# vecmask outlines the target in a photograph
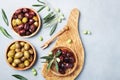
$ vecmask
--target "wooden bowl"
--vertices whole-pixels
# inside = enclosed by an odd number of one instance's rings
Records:
[[[41,26],[41,20],[39,15],[34,9],[25,7],[23,8],[20,8],[18,9],[12,14],[10,22],[11,27],[14,32],[19,36],[25,38],[31,37],[35,35],[35,33],[36,35],[39,30]],[[20,35],[13,27],[12,22],[13,16],[17,10],[24,9],[24,8],[28,9],[31,11],[33,11],[36,15],[38,19],[38,24],[37,28],[34,32],[29,35]],[[25,13],[24,12],[24,14],[25,14]],[[29,18],[28,17],[28,19],[29,19]],[[28,22],[27,21],[27,23],[28,23]],[[24,24],[24,23],[23,22],[23,24]]]
[[[73,68],[68,68],[65,72],[65,74],[62,74],[56,71],[55,65],[52,66],[51,71],[51,72],[57,76],[65,76],[69,75],[74,72],[77,66],[77,62],[78,63],[76,54],[73,50],[66,47],[55,47],[52,51],[56,49],[62,49],[60,50],[66,49],[68,51],[74,53],[71,55],[73,55],[75,60]]]
[[[11,43],[8,47],[6,51],[6,60],[9,66],[13,68],[13,69],[20,70],[26,70],[33,66],[34,62],[35,64],[36,58],[36,51],[34,47],[33,47],[29,42],[25,41],[20,40],[22,41],[18,40],[20,41],[15,41]],[[19,66],[13,67],[11,62],[10,64],[8,61],[8,52],[10,49],[11,45],[15,43],[16,42],[23,42],[29,44],[31,49],[33,50],[33,54],[29,54],[32,55],[32,60],[29,65],[30,66],[27,66],[23,68],[17,67]],[[24,56],[24,52],[22,52],[23,54]],[[16,55],[17,52],[15,52]],[[19,58],[20,60],[22,59],[20,58]],[[25,61],[21,62],[24,63],[24,62]],[[15,59],[15,54],[14,56]],[[26,60],[28,60],[27,58]],[[22,57],[23,57],[23,56],[22,55]],[[13,57],[12,58],[13,60]],[[13,61],[12,60],[12,62],[13,62]]]

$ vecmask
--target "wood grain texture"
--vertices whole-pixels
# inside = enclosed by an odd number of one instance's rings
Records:
[[[43,65],[42,74],[46,79],[47,80],[74,80],[80,73],[84,64],[84,48],[83,48],[81,40],[79,36],[78,28],[79,14],[80,16],[79,10],[75,8],[75,9],[72,10],[69,17],[67,25],[69,28],[70,29],[64,32],[64,33],[59,36],[56,42],[54,47],[53,48],[61,46],[67,47],[74,51],[76,53],[78,62],[77,66],[74,72],[71,74],[67,76],[62,77],[54,75],[51,71],[47,71],[46,66],[47,68],[47,64],[45,64]],[[67,40],[70,39],[72,40],[72,43],[70,44],[67,43]]]

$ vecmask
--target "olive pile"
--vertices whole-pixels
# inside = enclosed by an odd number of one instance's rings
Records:
[[[64,74],[65,74],[68,69],[72,69],[74,66],[75,61],[75,57],[72,51],[69,50],[65,48],[61,49],[63,48],[57,48],[53,50],[53,54],[56,54],[59,50],[61,53],[61,55],[59,57],[60,61],[58,62],[59,72],[59,73]]]
[[[39,19],[37,13],[36,13],[32,10],[28,8],[23,8],[16,10],[12,17],[11,23],[13,28],[15,31],[16,32],[21,36],[28,36],[35,32],[39,26]]]
[[[9,47],[7,51],[7,55],[5,56],[7,56],[7,60],[9,64],[16,68],[25,68],[29,66],[30,66],[33,61],[35,57],[35,53],[31,45],[26,42],[22,41],[15,41],[17,42],[12,43]]]

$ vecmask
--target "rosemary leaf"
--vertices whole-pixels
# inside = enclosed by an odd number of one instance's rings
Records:
[[[49,56],[43,56],[45,57],[41,57],[41,59],[47,59],[45,60],[49,59],[53,59],[53,57]]]
[[[12,37],[4,28],[0,26],[0,30],[2,34],[8,38],[12,38]]]
[[[39,0],[36,0],[40,3],[44,4],[46,3]]]
[[[3,19],[7,26],[9,26],[9,24],[8,19],[4,10],[2,8],[2,15]]]
[[[52,28],[50,32],[50,35],[52,35],[55,31],[57,27],[57,22]]]
[[[57,73],[59,69],[57,61],[55,60],[54,64],[55,62],[55,67],[57,71]]]
[[[48,15],[43,18],[43,20],[45,20],[49,18],[49,17],[53,15],[53,12],[50,12]]]
[[[53,15],[49,17],[44,20],[44,23],[47,23],[53,20],[54,18],[55,20],[55,15]]]
[[[47,70],[50,70],[51,67],[54,61],[55,60],[52,60],[48,63]]]
[[[41,11],[46,7],[44,6],[42,6],[37,12],[39,13]]]
[[[55,56],[57,57],[61,55],[61,51],[59,50],[57,51]]]
[[[31,6],[36,7],[44,6],[44,5],[35,4]]]
[[[28,80],[28,79],[20,75],[16,74],[12,75],[12,76],[20,80]]]

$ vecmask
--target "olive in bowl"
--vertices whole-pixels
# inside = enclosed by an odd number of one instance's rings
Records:
[[[61,52],[61,54],[57,57],[59,58],[58,65],[58,69],[59,67],[58,73],[56,70],[55,65],[52,65],[51,70],[52,73],[58,76],[66,76],[72,73],[73,73],[76,68],[77,64],[77,58],[76,53],[72,50],[66,47],[57,47],[52,50],[52,55],[54,55],[59,52]]]
[[[36,52],[33,46],[29,43],[25,41],[16,41],[12,43],[12,45],[11,43],[7,49],[6,54],[6,59],[8,64],[12,67],[17,70],[25,70],[29,68],[35,63],[36,57]]]
[[[21,9],[17,9],[12,16],[11,21],[11,23],[10,23],[12,27],[12,28],[19,36],[24,37],[30,37],[36,34],[40,28],[41,24],[41,22],[40,17],[36,11],[30,8],[19,8]]]

